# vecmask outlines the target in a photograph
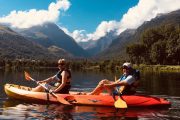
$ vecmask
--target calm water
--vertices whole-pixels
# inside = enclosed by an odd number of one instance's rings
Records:
[[[7,120],[14,119],[20,120],[29,119],[27,120],[34,119],[32,120],[41,119],[59,119],[66,120],[70,119],[77,120],[94,120],[98,119],[107,120],[124,120],[149,119],[154,120],[174,119],[172,120],[180,119],[180,74],[176,72],[177,73],[163,73],[145,72],[141,74],[141,84],[138,90],[138,94],[146,94],[159,97],[163,97],[172,102],[172,106],[169,108],[163,108],[159,109],[153,108],[129,108],[126,110],[117,110],[113,107],[102,107],[80,106],[68,106],[56,104],[45,105],[32,103],[26,103],[22,101],[11,100],[7,98],[4,92],[3,85],[7,83],[11,83],[35,87],[35,83],[30,81],[26,81],[24,78],[23,72],[6,71],[0,70],[0,81],[1,83],[0,88],[1,92],[0,97],[0,119],[9,119]],[[91,91],[97,84],[100,80],[105,78],[113,80],[115,74],[108,72],[104,73],[100,72],[82,72],[75,71],[77,72],[73,72],[72,90],[77,91]],[[32,77],[38,80],[41,80],[50,76],[54,74],[57,70],[48,70],[42,69],[44,70],[33,71],[29,70]]]

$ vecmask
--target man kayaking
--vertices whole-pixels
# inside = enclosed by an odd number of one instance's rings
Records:
[[[87,95],[98,95],[105,90],[110,94],[118,94],[118,92],[124,94],[135,94],[135,88],[137,87],[138,81],[135,79],[137,78],[135,74],[134,76],[134,70],[131,65],[132,64],[127,62],[123,64],[122,68],[123,74],[119,79],[115,81],[111,81],[106,79],[99,82],[98,86],[90,93]]]
[[[70,72],[69,67],[65,59],[59,59],[58,62],[58,66],[59,70],[56,75],[53,76],[41,81],[38,81],[38,83],[44,84],[48,89],[52,90],[52,92],[64,94],[69,94],[69,91],[71,87],[70,83],[71,79],[71,70]],[[40,85],[38,86],[37,87],[32,89],[32,91],[37,92],[42,92],[46,90],[41,86]]]

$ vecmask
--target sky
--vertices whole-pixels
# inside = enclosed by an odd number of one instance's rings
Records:
[[[74,38],[78,42],[92,40],[96,40],[104,36],[108,33],[113,31],[114,35],[118,35],[122,32],[127,29],[134,29],[140,26],[143,22],[148,21],[155,17],[161,13],[167,13],[175,10],[180,9],[180,0],[0,0],[0,23],[9,25],[13,28],[28,28],[37,25],[43,25],[43,23],[50,22],[56,23],[66,33]]]

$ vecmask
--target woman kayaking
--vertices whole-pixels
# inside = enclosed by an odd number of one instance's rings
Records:
[[[71,87],[70,83],[71,79],[71,70],[70,72],[69,67],[66,60],[64,59],[59,59],[58,61],[58,65],[59,71],[53,76],[41,81],[38,81],[38,83],[44,84],[48,89],[52,90],[52,92],[64,94],[69,94],[69,91]],[[42,92],[46,90],[41,86],[40,85],[38,86],[37,87],[32,89],[32,91],[37,92]]]
[[[110,94],[118,94],[118,92],[122,93],[123,94],[135,94],[135,92],[136,92],[134,88],[136,88],[138,83],[137,79],[139,79],[139,75],[138,77],[139,72],[135,73],[137,72],[132,68],[131,63],[126,62],[126,63],[123,64],[122,68],[123,74],[118,80],[114,81],[107,80],[107,79],[100,81],[96,88],[91,92],[90,91],[89,95],[98,95],[105,90]]]

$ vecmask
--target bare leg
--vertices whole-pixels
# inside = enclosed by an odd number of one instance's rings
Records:
[[[102,83],[103,84],[108,84],[112,83],[112,82],[106,79],[101,81],[100,81],[97,87],[90,93],[88,94],[91,95],[99,95],[102,91],[107,90],[110,94],[112,89],[111,88],[107,88],[103,87]]]
[[[103,91],[103,87],[102,86],[98,84],[98,86],[90,93],[88,94],[91,95],[98,95]]]
[[[34,88],[31,90],[34,92],[43,92],[44,90],[44,88],[42,86],[38,86]]]
[[[113,88],[106,88],[106,89],[110,96],[111,95],[112,95]]]

